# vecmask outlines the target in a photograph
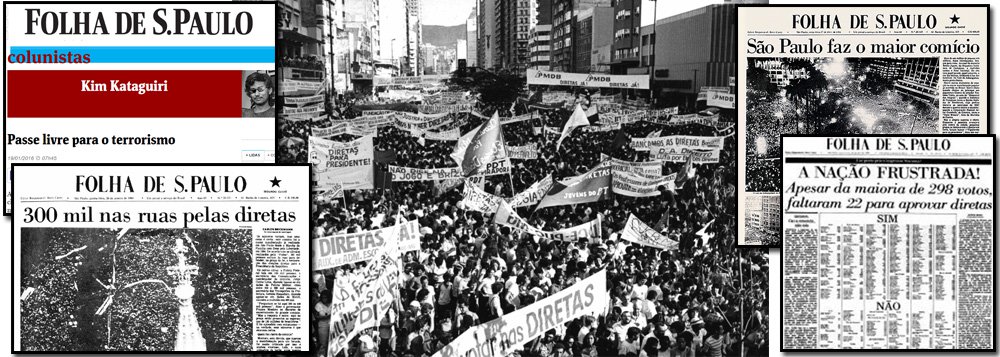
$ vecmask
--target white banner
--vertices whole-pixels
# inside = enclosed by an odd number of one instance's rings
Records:
[[[538,150],[537,143],[532,143],[532,144],[521,146],[507,146],[507,154],[509,158],[514,159],[538,159]]]
[[[599,213],[597,218],[588,222],[573,227],[552,231],[544,231],[536,227],[530,225],[524,218],[520,217],[514,209],[506,202],[500,202],[496,215],[494,217],[494,223],[510,227],[537,237],[543,239],[576,243],[580,239],[586,239],[592,243],[599,243],[603,241],[602,236],[601,223],[603,215]]]
[[[330,127],[324,128],[311,128],[312,137],[328,138],[346,133],[349,125],[346,123],[340,122],[342,123],[337,123]]]
[[[707,95],[707,106],[713,106],[722,108],[735,109],[735,94],[731,94],[726,92],[709,91]]]
[[[346,264],[370,260],[374,257],[380,248],[395,237],[395,243],[399,245],[399,251],[403,253],[420,249],[420,239],[419,224],[415,219],[389,227],[367,231],[334,235],[312,239],[312,269],[316,271],[333,268]]]
[[[491,214],[495,213],[499,205],[503,200],[502,198],[488,193],[484,191],[473,183],[466,180],[463,191],[463,199],[458,203],[458,207],[467,210],[482,212],[486,214]]]
[[[313,114],[320,113],[324,111],[323,105],[311,105],[313,106],[299,107],[292,107],[284,106],[281,111],[281,115],[308,115]]]
[[[651,154],[651,158],[668,162],[686,162],[689,156],[692,156],[692,163],[697,164],[711,164],[718,163],[720,159],[721,150],[691,150],[689,151],[685,151],[674,153]]]
[[[366,136],[349,142],[343,143],[316,137],[309,137],[309,151],[310,163],[314,165],[314,175],[316,180],[321,187],[326,187],[340,182],[345,190],[364,189],[370,189],[374,188],[373,165],[373,142],[372,137]]]
[[[394,125],[398,128],[405,131],[416,130],[428,130],[449,124],[454,120],[454,117],[450,116],[449,113],[433,114],[417,114],[405,112],[397,112],[395,115],[395,121]]]
[[[420,181],[426,181],[464,178],[461,167],[423,169],[404,167],[389,165],[389,171],[393,176],[392,180],[395,182]],[[509,160],[497,160],[487,165],[476,175],[481,175],[490,176],[510,173],[510,167]]]
[[[660,195],[659,186],[663,186],[667,191],[675,191],[675,184],[676,174],[672,174],[664,176],[658,176],[650,177],[628,172],[613,171],[612,191],[617,194],[633,197],[651,197]]]
[[[580,87],[611,88],[649,89],[649,75],[622,75],[574,73],[562,72],[545,71],[533,69],[527,69],[527,84],[533,85],[575,86]]]
[[[603,161],[609,159],[614,172],[626,172],[638,174],[643,176],[656,177],[662,176],[662,168],[665,162],[663,161],[635,162],[613,158],[609,158],[606,154],[601,154],[601,160]]]
[[[319,103],[323,102],[324,96],[321,94],[317,95],[301,97],[284,97],[284,105],[297,105],[302,106],[310,104]]]
[[[449,130],[439,132],[431,131],[415,131],[410,133],[416,133],[418,137],[421,136],[428,140],[447,141],[457,141],[461,135],[457,127]]]
[[[678,242],[674,241],[654,230],[646,224],[637,218],[634,214],[630,214],[625,226],[621,233],[620,238],[624,240],[639,244],[664,250],[673,250],[678,248]]]
[[[323,83],[321,82],[304,81],[291,79],[283,79],[280,83],[280,88],[282,95],[292,94],[299,91],[314,93],[319,92],[322,88]]]
[[[706,136],[674,135],[673,136],[646,138],[631,138],[631,144],[632,148],[637,151],[653,151],[656,149],[666,149],[657,152],[678,152],[683,149],[694,150],[721,150],[724,142],[724,137]]]
[[[470,328],[436,353],[433,357],[503,356],[521,348],[524,344],[541,336],[548,330],[561,327],[573,320],[584,315],[596,315],[606,311],[608,304],[607,274],[605,269],[569,287],[536,302],[498,318]]]
[[[511,206],[515,208],[535,205],[541,200],[553,185],[554,181],[551,174],[543,179],[535,183],[520,193],[511,198],[508,202]]]
[[[377,327],[381,318],[393,307],[395,301],[399,298],[401,269],[400,260],[400,251],[387,245],[382,253],[372,260],[366,278],[372,279],[359,296],[360,305],[357,313],[357,317],[352,334],[348,336],[348,340],[362,332],[364,329]]]

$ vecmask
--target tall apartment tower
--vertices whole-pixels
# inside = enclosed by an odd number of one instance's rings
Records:
[[[406,19],[407,41],[407,61],[406,65],[409,71],[407,75],[418,76],[423,74],[423,64],[421,60],[422,28],[421,17],[422,5],[420,0],[406,0]]]

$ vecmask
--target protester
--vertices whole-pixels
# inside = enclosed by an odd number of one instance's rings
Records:
[[[706,356],[732,353],[753,356],[766,355],[768,270],[767,251],[735,249],[735,138],[726,138],[718,164],[694,164],[695,176],[673,191],[661,187],[659,196],[633,197],[614,194],[604,201],[542,208],[524,207],[515,209],[530,225],[548,232],[602,219],[600,242],[549,241],[493,223],[493,215],[461,208],[462,187],[445,189],[435,181],[381,182],[372,190],[347,190],[343,198],[315,205],[312,216],[316,237],[377,229],[416,219],[423,232],[419,251],[402,254],[403,275],[397,305],[399,320],[392,330],[399,338],[388,348],[378,348],[379,356],[429,356],[443,349],[471,327],[496,319],[550,296],[605,268],[611,305],[606,313],[580,317],[518,348],[522,356],[591,356],[606,355],[659,356]],[[470,133],[496,112],[503,116],[530,114],[531,119],[501,126],[506,145],[538,144],[538,160],[511,160],[511,175],[485,176],[483,191],[509,198],[551,174],[557,181],[586,172],[601,162],[601,154],[628,161],[649,161],[649,153],[632,150],[628,138],[676,135],[715,136],[718,128],[701,125],[663,125],[652,120],[623,124],[619,130],[600,131],[577,128],[556,149],[556,139],[573,108],[548,106],[511,98],[507,101],[477,102],[472,112],[449,113],[453,123],[433,130],[442,131],[458,127],[460,133]],[[450,156],[457,142],[425,139],[391,125],[380,127],[374,140],[375,152],[392,153],[392,160],[376,162],[376,173],[388,171],[388,165],[416,168],[444,168],[458,166]],[[618,237],[632,214],[678,244],[672,251],[622,242]],[[357,280],[366,267],[365,261],[320,271],[329,290],[337,279]],[[363,115],[362,110],[378,110],[375,104],[345,105],[337,109],[346,121]],[[308,124],[285,123],[281,130],[308,139]],[[305,159],[305,144],[294,143],[283,157],[292,160]],[[587,106],[600,106],[598,97],[583,93],[567,97]],[[666,162],[661,174],[685,174],[685,162]],[[355,338],[339,355],[354,356],[366,345]],[[733,111],[721,113],[720,122],[734,122]],[[600,125],[601,114],[590,117],[590,125]],[[348,141],[356,137],[346,134],[331,140]],[[330,336],[314,336],[319,341]]]

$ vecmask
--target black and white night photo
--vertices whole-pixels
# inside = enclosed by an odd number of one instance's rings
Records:
[[[253,296],[251,280],[253,269],[251,231],[247,229],[108,229],[86,228],[22,228],[21,279],[21,344],[24,351],[39,352],[118,351],[252,351]]]

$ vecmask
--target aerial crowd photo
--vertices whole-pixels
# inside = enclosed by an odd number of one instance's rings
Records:
[[[343,28],[329,27],[333,45],[288,41],[279,63],[278,162],[313,164],[311,311],[311,348],[316,356],[755,356],[769,354],[769,265],[767,249],[736,247],[735,69],[707,65],[718,61],[734,63],[732,38],[667,36],[674,32],[731,27],[734,4],[708,3],[680,8],[649,2],[611,1],[589,4],[558,1],[448,1],[448,10],[431,1],[370,1],[348,0]],[[696,64],[667,76],[652,69],[692,62],[667,48],[709,46],[721,50],[694,59]],[[330,60],[323,51],[347,49],[348,55]]]

